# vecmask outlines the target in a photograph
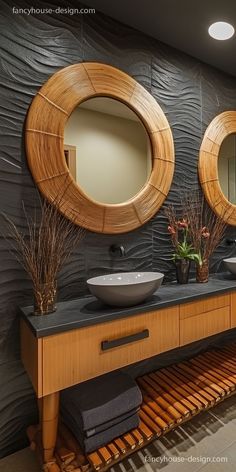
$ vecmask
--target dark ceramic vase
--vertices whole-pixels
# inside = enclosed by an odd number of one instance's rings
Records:
[[[180,259],[175,261],[176,271],[177,282],[180,284],[187,284],[189,279],[189,275],[190,265],[191,261],[187,259]]]

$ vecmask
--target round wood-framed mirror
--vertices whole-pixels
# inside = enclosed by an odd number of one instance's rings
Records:
[[[211,122],[205,132],[200,149],[198,170],[200,182],[207,201],[214,212],[229,224],[236,226],[236,204],[232,202],[227,189],[229,184],[225,182],[229,177],[229,172],[227,178],[227,172],[223,172],[223,166],[228,166],[229,162],[229,158],[236,158],[231,154],[230,147],[232,148],[231,143],[227,143],[228,138],[232,135],[236,133],[236,111],[226,111],[216,116]],[[236,181],[236,172],[233,176],[234,185]],[[225,151],[227,147],[229,150]]]
[[[76,223],[94,232],[110,234],[128,232],[146,223],[158,210],[167,196],[173,178],[174,166],[174,146],[170,126],[162,110],[153,97],[138,83],[128,75],[120,70],[108,65],[100,63],[81,63],[64,68],[53,75],[42,87],[34,98],[28,112],[25,129],[27,158],[31,172],[36,183],[43,195],[51,202],[56,202],[61,212]],[[78,105],[94,97],[110,97],[126,105],[138,116],[146,130],[150,141],[152,166],[150,175],[139,192],[127,201],[117,204],[101,203],[87,195],[74,178],[68,167],[65,157],[64,140],[64,130],[69,117]],[[58,203],[58,194],[60,198]]]

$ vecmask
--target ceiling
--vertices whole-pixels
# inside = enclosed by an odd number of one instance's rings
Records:
[[[81,103],[78,108],[81,109],[81,108],[91,110],[93,111],[107,114],[141,123],[139,118],[136,113],[133,112],[128,106],[121,102],[112,98],[106,97],[94,97]]]
[[[83,3],[95,8],[100,11],[123,23],[133,27],[161,41],[187,53],[225,72],[236,76],[236,34],[230,39],[226,41],[217,41],[211,38],[208,34],[208,28],[210,24],[216,21],[225,21],[231,23],[236,28],[236,0],[121,0],[83,0]]]

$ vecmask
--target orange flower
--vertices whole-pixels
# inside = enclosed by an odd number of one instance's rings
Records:
[[[210,236],[210,234],[208,229],[205,225],[201,230],[201,234],[203,238],[208,239]]]
[[[176,234],[175,228],[172,226],[168,226],[168,232],[173,235]]]
[[[207,231],[203,232],[202,233],[202,237],[206,239],[208,239],[210,237],[210,233]]]
[[[182,220],[179,220],[177,224],[178,224],[178,227],[183,229],[188,228],[188,224],[187,220],[183,218]]]

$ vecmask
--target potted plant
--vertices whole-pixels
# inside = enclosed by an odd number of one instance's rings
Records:
[[[169,206],[165,212],[169,222],[168,229],[169,234],[170,232],[172,244],[175,250],[172,258],[175,264],[176,270],[176,275],[178,283],[184,284],[188,283],[190,266],[191,261],[199,262],[199,256],[194,249],[192,244],[189,238],[189,224],[187,219],[183,217],[178,220],[175,210],[173,206]]]

